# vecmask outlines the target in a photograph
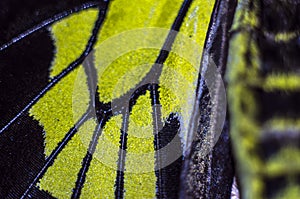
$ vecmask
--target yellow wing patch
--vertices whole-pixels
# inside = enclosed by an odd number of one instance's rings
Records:
[[[203,46],[205,41],[206,33],[208,29],[210,18],[213,8],[214,2],[207,0],[197,0],[192,3],[180,29],[180,33],[194,40],[194,44],[189,43],[189,40],[182,40],[182,37],[176,38],[170,54],[165,63],[162,74],[160,78],[160,91],[162,110],[162,115],[165,120],[171,112],[178,112],[182,118],[181,121],[181,135],[185,141],[187,134],[187,128],[192,111],[192,107],[191,104],[194,104],[195,94]],[[180,57],[180,55],[184,55],[184,57]],[[189,57],[189,61],[185,59]]]
[[[79,131],[59,154],[54,163],[47,171],[43,177],[40,181],[38,186],[43,190],[50,192],[54,197],[61,198],[69,198],[72,194],[72,190],[75,186],[76,181],[78,172],[81,167],[82,160],[85,156],[87,148],[86,142],[88,142],[92,138],[92,134],[97,123],[93,120],[89,120],[79,130]]]
[[[86,76],[82,67],[80,67],[72,72],[52,89],[37,103],[33,107],[30,111],[31,115],[40,122],[40,125],[44,127],[45,133],[45,153],[47,157],[62,139],[69,130],[79,118],[87,109],[89,101],[89,95]],[[56,47],[56,55],[51,68],[50,77],[54,77],[69,65],[74,60],[79,56],[84,49],[92,30],[92,25],[96,19],[97,11],[92,9],[93,10],[84,11],[74,15],[56,24],[52,27],[52,31]],[[73,101],[73,97],[76,97],[81,100],[75,101],[76,109],[72,108]],[[79,81],[76,81],[77,75],[80,76]],[[74,89],[75,85],[77,90],[74,94]]]
[[[30,110],[30,114],[38,121],[45,131],[45,153],[48,157],[69,130],[87,109],[90,101],[86,75],[82,67],[79,67],[61,81],[52,89]],[[116,0],[111,3],[107,17],[101,31],[96,47],[109,38],[124,31],[139,28],[151,27],[170,28],[177,14],[182,2],[181,0],[139,1]],[[160,99],[162,107],[163,118],[165,119],[173,112],[177,112],[182,115],[183,123],[187,124],[191,113],[200,63],[201,54],[197,54],[195,62],[191,63],[175,53],[171,53],[166,62],[160,80]],[[99,139],[95,154],[92,160],[81,195],[84,198],[109,198],[114,197],[114,187],[118,154],[120,131],[122,120],[122,116],[113,116],[106,124]],[[89,142],[96,125],[95,120],[88,120],[80,129],[59,155],[38,184],[39,188],[48,191],[54,196],[60,198],[69,198],[75,185],[77,174],[81,167],[82,160],[87,151]],[[129,52],[119,57],[110,65],[106,71],[101,71],[97,68],[99,75],[98,83],[100,102],[109,102],[121,96],[136,85],[147,73],[158,55],[159,49],[140,49],[134,52]],[[98,12],[94,8],[73,15],[52,26],[52,32],[56,48],[56,55],[50,70],[50,78],[56,76],[69,64],[79,56],[84,49],[89,37]],[[125,168],[138,168],[135,156],[130,154],[143,152],[148,153],[147,160],[153,169],[155,163],[152,130],[152,110],[148,92],[145,96],[140,96],[131,113],[128,134],[128,155]],[[196,0],[192,5],[185,19],[180,31],[195,40],[202,50],[213,6],[213,2],[206,0]],[[154,171],[149,173],[137,174],[130,172],[125,172],[125,196],[129,198],[155,197],[156,187],[156,177]],[[174,45],[175,52],[187,44],[177,40]],[[95,62],[101,62],[95,53]],[[194,55],[193,49],[189,49],[189,53]],[[138,138],[138,136],[145,136],[148,138]],[[100,161],[104,159],[109,162]],[[140,64],[144,68],[139,68]]]
[[[88,169],[86,180],[82,192],[81,197],[89,199],[92,198],[114,198],[114,187],[117,170],[116,160],[118,159],[119,142],[121,125],[122,125],[122,115],[117,115],[119,116],[114,116],[107,122],[99,139],[89,170]]]
[[[154,143],[153,129],[152,110],[150,94],[148,90],[144,96],[140,96],[130,115],[128,134],[127,156],[125,169],[124,180],[125,196],[128,198],[138,198],[142,196],[144,198],[155,198],[156,177],[154,171],[155,164]],[[149,172],[150,168],[148,167],[152,168],[152,172]],[[132,170],[136,170],[133,174]]]

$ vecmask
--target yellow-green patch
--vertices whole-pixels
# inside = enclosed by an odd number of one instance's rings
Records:
[[[265,129],[265,131],[269,131],[274,132],[283,133],[287,131],[293,131],[298,132],[300,129],[300,119],[287,118],[275,117],[269,120],[264,124],[263,129]]]
[[[259,49],[256,43],[255,35],[256,29],[259,25],[258,15],[259,9],[259,1],[252,1],[253,5],[250,7],[250,1],[246,0],[241,0],[238,4],[232,29],[236,31],[231,38],[229,52],[226,75],[226,79],[228,83],[227,91],[230,111],[230,130],[237,166],[237,170],[241,184],[242,198],[250,199],[255,198],[264,198],[265,184],[263,177],[270,177],[285,176],[292,179],[293,174],[299,173],[299,151],[293,148],[289,148],[285,146],[272,156],[266,161],[261,159],[259,153],[259,140],[264,136],[263,133],[269,132],[276,133],[289,131],[298,129],[299,124],[298,120],[283,118],[273,118],[265,122],[259,121],[259,111],[261,107],[259,107],[258,88],[264,92],[282,91],[287,93],[298,91],[299,87],[299,79],[298,75],[290,73],[286,74],[271,74],[264,76],[260,70],[261,65],[260,61],[261,59]],[[278,198],[294,198],[298,193],[292,183],[287,185],[287,189],[280,193]],[[282,41],[289,39],[290,35],[283,35],[277,34],[274,42]],[[290,164],[285,164],[288,162],[293,162]]]
[[[287,147],[282,149],[276,154],[275,154],[268,160],[264,173],[268,174],[268,176],[272,176],[273,177],[285,175],[288,173],[292,175],[295,175],[300,172],[300,153],[298,149],[296,148],[291,147]]]
[[[263,88],[267,91],[281,90],[288,91],[299,91],[300,89],[300,76],[296,74],[273,74],[268,76],[267,76],[264,83]]]
[[[139,97],[136,104],[133,108],[130,116],[128,132],[127,151],[125,170],[124,179],[124,184],[125,194],[126,198],[155,198],[156,194],[156,177],[154,171],[155,164],[154,145],[153,127],[152,110],[150,95],[148,90],[145,95]]]
[[[88,87],[86,82],[87,80],[83,69],[82,67],[75,70],[65,78],[62,80],[53,88],[40,100],[33,107],[30,111],[30,114],[39,121],[40,125],[44,127],[45,133],[45,154],[48,156],[69,130],[87,109],[89,101]],[[83,11],[57,23],[52,27],[52,31],[56,47],[56,52],[54,61],[53,61],[50,73],[50,77],[53,77],[64,69],[75,59],[79,56],[84,49],[90,35],[97,12],[98,11],[91,9],[93,10]],[[74,101],[76,109],[72,106]],[[79,100],[73,101],[75,97]]]
[[[61,198],[70,198],[72,194],[72,190],[75,186],[75,183],[77,178],[77,174],[81,168],[81,164],[82,160],[86,154],[88,146],[86,142],[92,138],[92,134],[97,123],[93,120],[89,120],[80,128],[78,132],[59,154],[54,163],[47,171],[43,177],[40,181],[38,185],[40,189],[50,192],[54,197]]]
[[[160,95],[164,120],[173,112],[177,112],[182,115],[185,124],[187,124],[193,107],[196,84],[202,50],[213,6],[213,2],[206,0],[196,0],[191,6],[180,30],[185,35],[195,40],[201,50],[192,63],[175,53],[171,53],[166,62],[160,80]],[[48,157],[68,131],[86,111],[90,101],[86,75],[81,65],[56,85],[30,110],[30,114],[43,126],[45,133],[45,153]],[[157,27],[169,29],[174,21],[182,2],[181,0],[139,1],[113,0],[111,4],[107,16],[100,33],[96,47],[109,38],[124,31],[139,28]],[[118,155],[120,131],[122,120],[122,116],[113,116],[106,124],[100,137],[82,191],[82,198],[110,198],[114,196],[114,185]],[[75,185],[77,174],[81,167],[82,160],[87,151],[89,142],[96,126],[95,120],[90,120],[83,125],[59,155],[38,184],[39,188],[49,192],[54,196],[60,198],[69,198]],[[109,102],[121,96],[136,85],[147,73],[157,57],[159,49],[140,49],[135,51],[128,52],[114,60],[105,71],[98,67],[98,81],[100,101]],[[50,71],[50,78],[56,76],[81,54],[91,34],[98,11],[94,8],[73,15],[53,25],[51,29],[56,47],[56,53]],[[145,96],[140,96],[137,103],[133,108],[130,118],[128,136],[128,153],[126,165],[128,171],[132,168],[144,169],[137,166],[144,158],[154,170],[154,153],[152,119],[152,110],[148,91]],[[156,189],[155,185],[156,179],[154,171],[150,172],[140,173],[125,172],[125,196],[129,198],[154,198]],[[178,49],[187,44],[180,41],[175,41],[174,49]],[[138,159],[135,153],[142,153],[149,154]],[[102,63],[98,56],[95,52],[95,63]],[[188,57],[194,57],[194,52],[191,48]]]
[[[83,187],[81,197],[89,199],[92,198],[114,198],[114,190],[115,181],[117,173],[117,164],[119,148],[120,131],[122,123],[122,115],[113,116],[106,124],[98,141],[98,146],[97,144],[96,150],[93,156],[89,170],[88,169],[86,180]]]
[[[251,84],[256,84],[256,82],[259,78],[259,67],[260,65],[258,53],[258,48],[253,41],[251,33],[244,30],[233,35],[230,43],[226,77],[228,84],[227,91],[231,118],[231,135],[233,139],[233,146],[235,154],[237,158],[237,173],[242,177],[240,180],[243,191],[242,196],[244,198],[262,198],[263,185],[261,180],[260,169],[262,166],[262,162],[256,154],[256,148],[260,131],[259,125],[256,119],[259,108],[257,105],[255,93],[251,89]],[[254,26],[257,19],[253,17],[249,22],[250,13],[246,14],[250,10],[247,10],[248,5],[248,1],[241,1],[237,9],[234,28],[238,28],[246,24]],[[250,63],[246,62],[245,56],[250,56]],[[244,14],[247,16],[240,16]]]
[[[247,28],[245,29],[251,28],[258,27],[259,23],[258,17],[258,1],[246,0],[239,0],[238,3],[236,10],[234,19],[232,27],[232,30],[237,30],[241,28]],[[252,9],[249,7],[250,3],[253,3]]]
[[[135,0],[131,1],[123,0],[119,0],[112,2],[106,21],[102,27],[100,37],[97,46],[101,45],[101,43],[115,35],[129,30],[133,30],[139,28],[145,28],[156,27],[169,29],[174,21],[179,9],[181,5],[181,0],[145,1],[141,1]],[[108,102],[121,96],[138,83],[145,75],[155,61],[158,55],[160,49],[150,50],[152,49],[142,49],[127,53],[119,58],[117,56],[115,59],[103,73],[102,72],[101,65],[99,70],[98,83],[100,90],[100,100],[104,102]],[[97,54],[96,52],[95,56],[96,65],[104,61],[100,60],[104,57]],[[131,45],[132,42],[136,42],[136,40],[127,40],[125,45]],[[105,52],[108,57],[110,52]],[[120,83],[127,82],[124,84]]]
[[[208,28],[211,14],[213,9],[214,3],[208,0],[195,0],[192,4],[189,9],[182,25],[180,29],[180,33],[194,40],[194,44],[189,43],[190,41],[181,37],[176,38],[172,51],[166,61],[160,79],[160,100],[162,107],[162,115],[165,120],[171,112],[176,112],[180,114],[182,118],[181,125],[181,135],[185,141],[187,134],[187,128],[192,111],[195,98],[196,83],[198,78],[201,57],[206,35]],[[198,55],[193,51],[198,50]],[[198,47],[198,49],[194,47]],[[188,58],[192,57],[192,59]]]
[[[55,24],[51,27],[51,31],[53,35],[55,47],[56,47],[55,52],[55,58],[52,63],[50,77],[53,77],[57,75],[64,69],[73,61],[80,56],[84,49],[91,34],[93,27],[93,25],[96,20],[97,15],[98,11],[97,9],[90,9],[88,10],[79,12],[79,13],[71,15],[71,16]]]
[[[280,192],[276,197],[276,199],[293,199],[300,198],[300,187],[296,185],[290,184],[287,188]]]
[[[289,40],[296,39],[298,35],[299,37],[300,32],[299,31],[291,32],[281,32],[274,34],[270,33],[266,31],[263,33],[268,37],[279,43],[286,42],[291,41]]]

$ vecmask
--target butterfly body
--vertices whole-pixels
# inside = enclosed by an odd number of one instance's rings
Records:
[[[299,171],[293,168],[298,168],[299,148],[297,131],[298,127],[297,122],[299,116],[298,107],[293,101],[297,99],[299,88],[297,84],[299,76],[296,65],[297,59],[295,55],[298,47],[293,37],[299,38],[299,33],[292,36],[293,32],[297,32],[297,22],[299,13],[295,7],[299,7],[298,2],[268,1],[240,1],[236,13],[233,34],[231,41],[231,52],[228,58],[228,69],[227,74],[229,99],[232,103],[231,108],[231,123],[233,143],[236,160],[238,164],[237,170],[239,174],[243,198],[299,198],[299,182],[291,176],[297,176]],[[296,162],[290,164],[283,160],[291,158]],[[288,9],[289,5],[294,8]]]

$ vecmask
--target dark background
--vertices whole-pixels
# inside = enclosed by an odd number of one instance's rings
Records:
[[[12,119],[33,97],[37,95],[42,88],[48,83],[48,70],[53,57],[54,47],[50,34],[47,28],[43,28],[0,52],[0,130]],[[25,113],[11,126],[6,131],[0,135],[0,198],[19,198],[25,187],[36,172],[43,164],[45,160],[43,144],[43,129],[39,126],[37,121],[35,121]],[[28,0],[24,1],[18,0],[0,0],[0,46],[1,46],[23,32],[46,19],[50,18],[54,15],[83,4],[85,2],[92,2],[85,0],[42,0]],[[33,190],[32,195],[33,198],[51,198],[48,194],[37,190]]]

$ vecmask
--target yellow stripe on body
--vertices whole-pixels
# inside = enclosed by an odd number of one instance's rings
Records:
[[[256,3],[257,5],[257,2],[250,0],[239,0],[236,8],[234,20],[231,28],[233,29],[231,30],[237,30],[241,28],[246,28],[257,27],[259,21],[257,18],[257,10],[255,10]],[[253,6],[251,10],[249,4],[252,3],[255,5],[255,6]]]
[[[297,74],[287,73],[270,74],[264,75],[261,70],[261,58],[256,38],[257,34],[256,29],[259,24],[258,13],[260,4],[259,1],[252,1],[253,5],[253,10],[249,10],[250,1],[241,0],[237,9],[233,26],[233,30],[240,30],[232,35],[230,43],[226,77],[228,82],[228,86],[227,90],[230,107],[231,130],[230,131],[237,164],[237,172],[240,177],[240,181],[243,198],[250,199],[255,198],[260,199],[266,197],[267,179],[288,177],[288,188],[279,193],[277,198],[295,198],[299,197],[299,187],[295,186],[296,178],[290,176],[299,172],[299,153],[297,149],[289,146],[284,146],[265,161],[262,157],[260,150],[262,146],[260,142],[262,137],[274,136],[273,133],[290,133],[289,130],[293,131],[298,128],[298,119],[278,118],[275,117],[263,122],[259,121],[259,110],[264,108],[259,106],[260,99],[258,97],[261,91],[266,93],[279,91],[288,93],[298,91],[299,87],[298,81],[299,77]],[[275,37],[273,42],[277,42]],[[242,15],[245,15],[243,19]],[[270,190],[275,192],[276,190]]]
[[[289,118],[277,117],[276,116],[270,119],[264,124],[263,129],[265,129],[265,131],[273,132],[284,133],[284,131],[290,131],[299,132],[300,130],[300,119]]]
[[[269,38],[277,42],[278,43],[282,43],[287,42],[294,39],[298,39],[297,38],[300,34],[300,32],[299,31],[285,32],[274,33],[270,33],[266,31],[264,31],[264,35]]]
[[[300,171],[300,166],[299,168],[300,162],[300,151],[295,147],[290,146],[286,146],[283,150],[282,148],[278,153],[272,155],[269,160],[268,160],[264,171],[262,172],[269,176],[276,177],[276,176],[280,177],[287,174],[288,173],[292,174],[299,173]],[[295,177],[295,181],[297,180],[297,176],[293,176]]]
[[[261,198],[262,185],[260,183],[257,179],[259,179],[259,174],[257,173],[262,164],[258,158],[254,154],[257,143],[260,130],[256,120],[258,108],[254,93],[250,90],[248,85],[241,78],[251,78],[251,73],[255,74],[256,73],[255,69],[248,70],[246,62],[242,60],[246,52],[241,49],[249,35],[246,33],[241,33],[233,37],[230,46],[232,50],[231,53],[232,57],[230,57],[227,65],[231,74],[227,73],[227,79],[231,82],[228,86],[227,90],[228,96],[228,101],[231,103],[230,110],[233,114],[231,116],[231,134],[234,140],[233,146],[238,163],[238,173],[244,176],[241,182],[243,187],[248,187],[244,191],[244,198]]]
[[[246,28],[233,35],[230,42],[227,66],[226,79],[228,83],[227,94],[231,115],[230,119],[231,135],[233,139],[233,147],[237,161],[237,173],[243,177],[240,182],[243,190],[242,197],[245,198],[255,198],[260,199],[263,189],[259,173],[262,166],[262,163],[255,153],[259,135],[260,135],[260,129],[258,123],[255,119],[257,116],[259,108],[257,105],[255,93],[251,89],[251,83],[260,78],[259,73],[259,69],[260,65],[258,48],[253,40],[251,32],[247,29],[255,27],[258,23],[256,5],[253,10],[249,10],[249,1],[245,0],[246,1],[239,1],[234,20],[234,23],[231,29],[236,30],[240,28]],[[247,54],[252,63],[247,63],[245,58]]]
[[[289,176],[285,179],[287,180],[287,185],[284,189],[279,191],[274,198],[277,199],[293,199],[300,198],[300,188],[298,180],[298,175],[297,175],[300,171],[300,152],[298,147],[287,146],[283,149],[282,149],[271,157],[268,161],[265,168],[264,173],[268,176],[275,177]]]
[[[290,185],[278,194],[275,198],[276,199],[293,199],[300,198],[300,187],[293,184]]]
[[[272,74],[267,76],[264,82],[263,87],[266,91],[282,90],[289,91],[299,91],[300,89],[300,75],[296,74]]]

